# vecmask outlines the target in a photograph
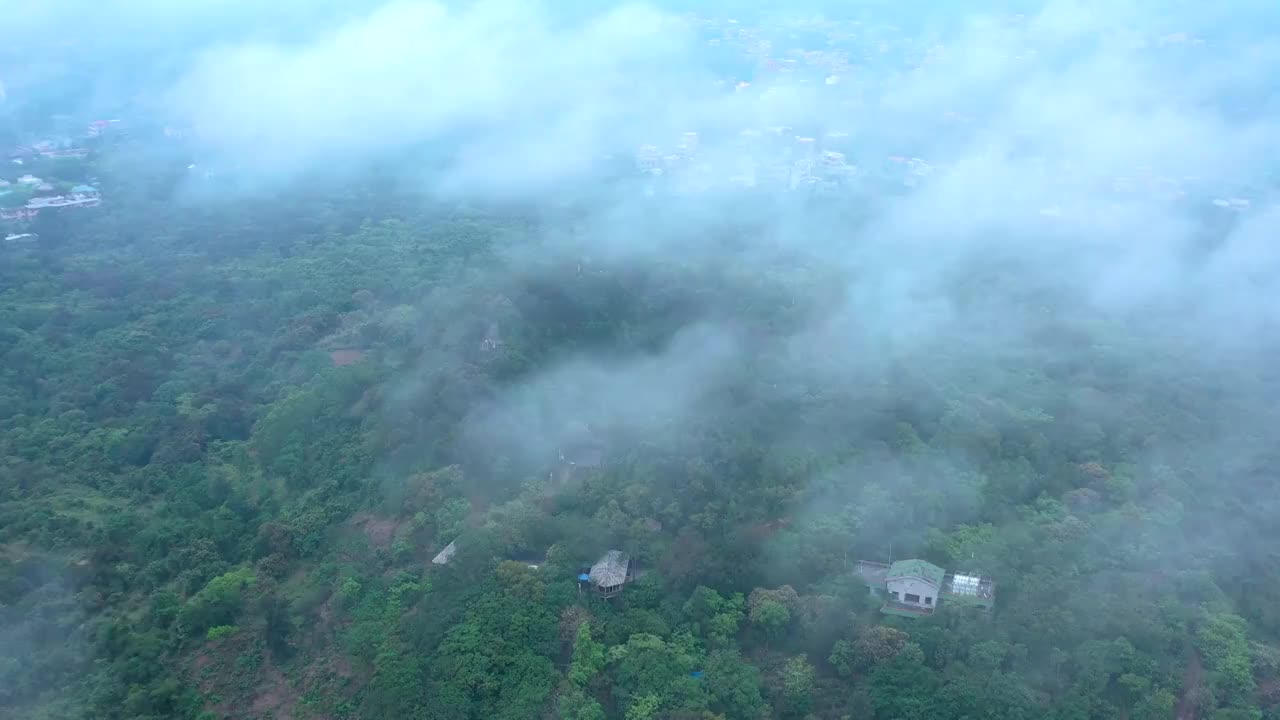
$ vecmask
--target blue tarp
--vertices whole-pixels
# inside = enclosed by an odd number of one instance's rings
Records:
[[[701,678],[703,675],[703,671],[692,671],[691,673],[690,671],[690,676],[694,678]]]
[[[578,579],[581,583],[589,580],[589,574],[585,573],[581,573],[578,575]]]

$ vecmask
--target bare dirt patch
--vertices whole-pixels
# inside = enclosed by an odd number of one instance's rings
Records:
[[[1192,651],[1183,680],[1183,693],[1177,709],[1176,720],[1196,720],[1203,679],[1204,670],[1202,662],[1198,652]]]
[[[341,367],[356,364],[363,360],[365,356],[365,352],[358,349],[341,349],[330,352],[331,361],[335,367]]]
[[[297,702],[300,695],[279,670],[273,667],[265,668],[263,681],[258,687],[251,705],[251,711],[258,716],[268,713],[276,720],[292,720],[292,711]]]
[[[400,525],[400,521],[394,518],[384,518],[365,513],[361,513],[353,517],[353,522],[361,531],[373,546],[381,548],[389,546],[394,538],[396,531]]]

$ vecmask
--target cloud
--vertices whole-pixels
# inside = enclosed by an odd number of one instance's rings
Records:
[[[1275,213],[1267,211],[1267,174],[1280,144],[1270,80],[1280,68],[1280,53],[1267,40],[1267,2],[1242,2],[1226,10],[1201,3],[1081,0],[929,4],[866,3],[860,10],[815,2],[759,30],[775,58],[791,58],[792,34],[825,51],[833,26],[812,23],[808,8],[862,15],[837,31],[857,38],[846,68],[766,73],[734,43],[754,17],[781,14],[751,3],[729,3],[740,24],[712,29],[681,13],[702,7],[688,3],[383,2],[273,5],[267,16],[238,4],[153,2],[77,6],[97,18],[116,10],[115,32],[165,25],[187,40],[178,80],[157,95],[171,116],[196,128],[202,166],[232,167],[248,188],[289,188],[315,177],[344,179],[342,171],[387,160],[418,189],[480,203],[514,199],[543,208],[571,206],[572,223],[551,209],[542,230],[507,255],[508,263],[586,259],[605,273],[677,263],[775,280],[790,270],[819,266],[839,291],[791,284],[790,299],[811,309],[800,324],[782,330],[799,385],[872,380],[901,366],[924,368],[943,354],[957,373],[1036,353],[1044,331],[1070,311],[1129,324],[1145,339],[1174,346],[1194,336],[1210,354],[1253,348],[1274,320]],[[672,402],[696,404],[687,369],[732,367],[733,354],[697,345],[655,357],[571,357],[503,392],[494,417],[542,406],[558,424],[581,403],[556,390],[570,373],[581,373],[605,397],[639,371]],[[770,149],[791,145],[797,135],[814,136],[859,166],[854,192],[817,201],[763,188],[743,192],[730,178],[768,173]],[[634,178],[635,149],[650,142],[666,155],[689,129],[699,132],[695,192],[666,192],[680,183]],[[909,191],[882,177],[890,154],[922,158],[934,171]],[[1212,197],[1253,196],[1247,215],[1211,206]],[[693,327],[729,323],[711,307],[698,307],[686,319]],[[28,24],[67,14],[65,3],[27,12]],[[495,276],[493,288],[516,281]]]
[[[454,179],[469,186],[549,180],[580,173],[601,154],[606,134],[645,122],[643,108],[659,108],[668,91],[698,82],[684,62],[691,44],[669,17],[643,6],[625,6],[561,27],[535,5],[497,0],[456,8],[433,2],[395,1],[353,22],[301,44],[250,43],[211,50],[175,90],[175,108],[195,126],[212,149],[259,173],[288,174],[322,163],[418,150],[424,142],[457,171]]]

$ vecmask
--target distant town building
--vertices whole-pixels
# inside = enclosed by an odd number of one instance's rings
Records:
[[[485,336],[482,340],[480,346],[481,350],[485,352],[495,352],[506,345],[501,335],[500,329],[497,322],[491,322],[488,326]]]
[[[911,158],[907,163],[908,170],[914,175],[921,177],[931,175],[934,170],[933,166],[919,158]]]
[[[699,135],[695,132],[684,132],[681,141],[677,148],[678,154],[684,157],[691,157],[697,154],[699,146]]]
[[[7,243],[26,243],[35,242],[38,238],[37,234],[29,233],[22,233],[20,234],[7,234],[3,240]]]
[[[17,182],[21,185],[36,186],[43,184],[43,180],[30,174],[26,174],[19,178]]]
[[[813,174],[814,165],[814,161],[807,157],[803,157],[795,162],[789,180],[789,188],[793,190],[799,189],[813,185],[817,179]]]
[[[881,612],[908,617],[932,615],[944,600],[955,605],[989,610],[994,602],[994,583],[975,574],[947,574],[941,567],[920,559],[907,559],[888,564],[859,560],[855,567],[855,573],[861,577],[872,593],[884,597]]]
[[[843,153],[831,151],[824,151],[821,157],[821,167],[824,175],[828,177],[839,177],[848,174],[852,168],[847,164],[846,155]]]
[[[50,159],[84,159],[88,157],[89,151],[84,148],[67,148],[63,149],[42,151],[41,155]]]
[[[1246,210],[1250,208],[1251,204],[1249,200],[1241,198],[1228,198],[1226,199],[1213,199],[1212,204],[1218,207],[1229,209],[1237,212]]]
[[[73,207],[98,207],[101,203],[101,198],[96,195],[90,196],[62,196],[42,197],[32,198],[25,207],[32,210],[55,209]]]
[[[652,172],[661,168],[662,156],[658,148],[653,145],[643,145],[636,151],[636,167],[639,172]]]
[[[29,221],[34,219],[38,214],[38,209],[27,207],[20,207],[18,208],[0,209],[0,220],[13,221]]]
[[[88,127],[87,131],[88,137],[99,137],[109,132],[117,132],[123,129],[123,121],[119,119],[114,119],[110,120],[99,120],[91,122]]]

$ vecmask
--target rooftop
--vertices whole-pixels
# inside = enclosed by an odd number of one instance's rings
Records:
[[[942,588],[943,594],[960,599],[968,599],[981,604],[988,604],[993,600],[994,592],[994,584],[991,580],[977,575],[956,573],[947,576]]]
[[[886,575],[886,581],[911,577],[915,577],[941,588],[945,572],[942,568],[926,561],[917,559],[895,561],[891,564]]]
[[[435,557],[432,561],[433,564],[443,565],[448,563],[453,556],[457,552],[456,540],[451,542],[439,553]]]
[[[629,563],[629,556],[624,552],[617,550],[610,550],[590,569],[589,578],[594,585],[605,588],[622,585],[626,580]]]

